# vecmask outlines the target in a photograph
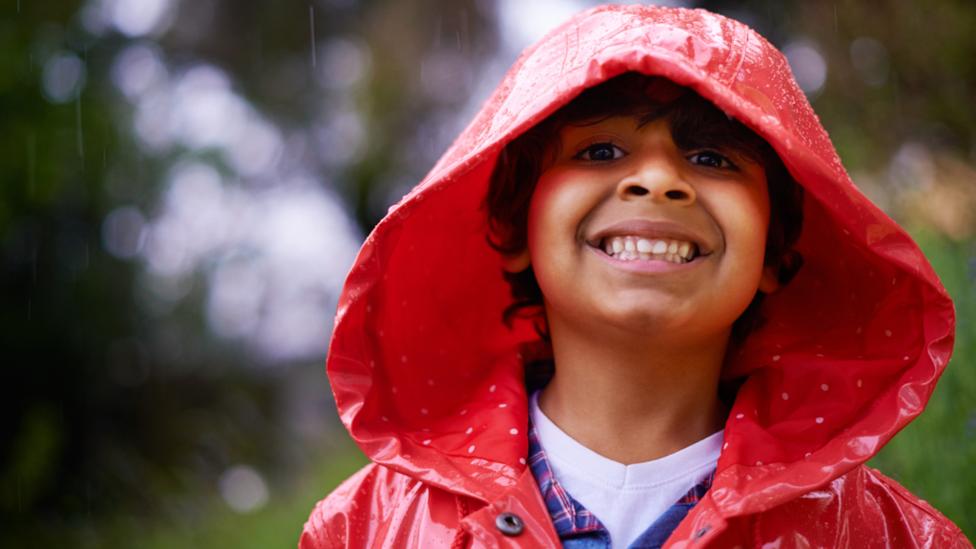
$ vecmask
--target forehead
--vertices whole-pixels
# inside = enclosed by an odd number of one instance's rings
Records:
[[[709,118],[718,120],[724,116],[719,109],[693,91],[660,77],[654,77],[633,73],[627,73],[601,83],[582,92],[568,104],[563,107],[553,116],[558,123],[569,124],[583,123],[613,116],[637,116],[649,119],[655,119],[673,112],[687,111],[702,114],[710,114]]]

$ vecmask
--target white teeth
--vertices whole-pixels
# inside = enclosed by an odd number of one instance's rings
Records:
[[[604,239],[603,250],[609,255],[621,260],[661,260],[679,264],[689,262],[693,257],[695,248],[692,242],[672,240],[656,240],[633,236],[615,236]]]

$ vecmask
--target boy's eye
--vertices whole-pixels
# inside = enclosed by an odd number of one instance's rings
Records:
[[[727,157],[714,151],[703,151],[692,154],[688,158],[691,162],[706,167],[720,169],[737,169],[736,165],[730,161]]]
[[[610,142],[592,143],[574,156],[574,159],[589,161],[604,162],[618,159],[623,157],[625,153],[622,149]]]

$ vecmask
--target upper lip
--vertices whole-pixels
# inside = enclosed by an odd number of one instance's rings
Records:
[[[621,221],[601,229],[586,239],[587,243],[598,248],[606,238],[614,236],[636,236],[651,239],[667,239],[691,242],[697,246],[699,255],[705,255],[711,251],[705,240],[701,235],[685,226],[671,221],[663,220],[649,220],[636,218]]]

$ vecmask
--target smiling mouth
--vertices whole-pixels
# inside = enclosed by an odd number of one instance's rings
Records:
[[[698,246],[693,242],[683,240],[650,238],[628,235],[607,236],[600,240],[595,247],[607,255],[616,259],[624,261],[664,261],[677,264],[688,263],[701,255]]]

